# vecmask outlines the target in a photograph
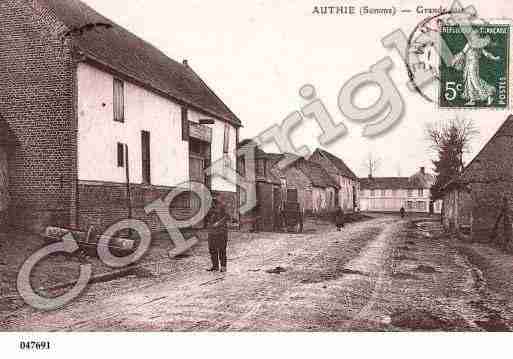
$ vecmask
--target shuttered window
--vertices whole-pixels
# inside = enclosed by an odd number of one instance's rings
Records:
[[[146,184],[151,184],[151,167],[150,158],[151,160],[150,151],[150,133],[146,131],[142,131],[141,133],[142,167],[142,182]]]
[[[224,136],[223,149],[223,153],[225,153],[225,154],[229,152],[230,138],[230,129],[228,124],[225,124],[224,131]]]
[[[113,92],[113,105],[114,117],[114,121],[124,122],[124,82],[118,79],[114,79]]]
[[[185,141],[189,141],[189,128],[188,113],[188,109],[184,106],[182,106],[181,111],[181,116],[182,136],[182,140]]]
[[[125,145],[121,143],[117,143],[117,166],[120,167],[124,167],[125,160],[124,157],[124,153],[125,153],[124,149]]]

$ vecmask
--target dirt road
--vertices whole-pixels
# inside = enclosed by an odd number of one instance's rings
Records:
[[[91,286],[82,297],[63,309],[44,313],[27,308],[7,318],[1,325],[4,330],[45,330],[96,331],[124,330],[193,331],[334,331],[361,330],[483,330],[479,324],[486,316],[486,312],[472,304],[481,298],[472,267],[447,240],[434,236],[432,231],[397,218],[386,216],[346,226],[340,233],[332,227],[320,224],[303,234],[268,233],[232,235],[229,246],[229,269],[226,275],[207,273],[208,255],[205,242],[192,251],[192,255],[173,262],[156,276],[147,271],[146,275],[133,276]]]

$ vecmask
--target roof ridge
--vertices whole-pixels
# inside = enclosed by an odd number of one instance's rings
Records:
[[[80,0],[29,0],[43,12],[47,12],[65,27],[60,35],[69,34],[69,38],[75,48],[84,54],[84,60],[100,66],[135,81],[134,83],[166,97],[179,104],[187,105],[194,109],[207,115],[232,124],[237,127],[241,125],[241,121],[193,69],[172,58],[156,46],[100,13],[92,7]],[[111,25],[108,30],[97,31],[99,24]]]
[[[344,161],[339,157],[326,150],[317,147],[316,151],[320,151],[319,152],[322,156],[327,157],[328,161],[329,161],[337,168],[339,172],[343,172],[336,163],[333,162],[333,158],[342,163],[342,164],[349,173],[349,175],[353,177],[353,179],[358,179],[358,177]],[[345,176],[346,174],[341,173]]]

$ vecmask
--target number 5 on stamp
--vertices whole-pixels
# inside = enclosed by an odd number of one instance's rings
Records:
[[[486,108],[505,109],[509,107],[510,87],[510,39],[511,29],[509,24],[486,24],[482,25],[474,25],[470,28],[457,25],[445,26],[441,27],[441,41],[446,45],[441,47],[451,55],[443,54],[442,58],[446,61],[440,61],[440,73],[439,106],[443,108]]]

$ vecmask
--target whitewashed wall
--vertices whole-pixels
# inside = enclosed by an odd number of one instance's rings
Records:
[[[371,191],[367,189],[360,192],[360,209],[364,211],[398,211],[403,206],[408,211],[407,202],[410,201],[417,203],[418,202],[425,202],[425,209],[421,212],[429,212],[430,194],[429,189],[424,189],[422,196],[418,196],[418,192],[415,188],[409,196],[407,189],[396,190],[394,194],[391,189],[387,189],[384,197],[379,189],[374,191],[374,196],[371,196]],[[435,207],[435,213],[436,211],[436,205]]]
[[[77,73],[78,91],[78,180],[125,183],[125,169],[117,166],[117,142],[128,144],[130,164],[130,179],[132,183],[142,183],[141,131],[150,131],[151,173],[151,185],[176,186],[189,179],[189,157],[188,142],[182,141],[181,114],[180,106],[165,98],[138,86],[125,82],[124,88],[125,114],[125,123],[113,121],[113,76],[87,64],[78,65]],[[212,160],[214,161],[223,157],[224,122],[216,120],[214,125],[210,125],[213,129]],[[212,185],[214,190],[235,192],[237,186],[220,178],[213,178]],[[230,140],[229,153],[234,167],[235,165],[236,129],[230,125]],[[189,120],[196,122],[209,117],[192,110],[189,113]]]

